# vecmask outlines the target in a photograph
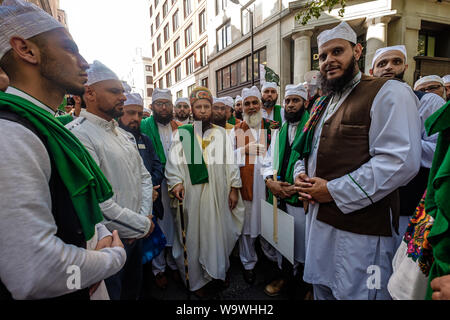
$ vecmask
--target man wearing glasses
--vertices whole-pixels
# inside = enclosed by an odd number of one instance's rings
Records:
[[[438,95],[441,97],[446,100],[447,99],[446,90],[443,79],[440,77],[436,75],[429,75],[431,76],[426,76],[421,78],[415,83],[414,88],[415,91],[419,91],[427,93],[433,93]]]

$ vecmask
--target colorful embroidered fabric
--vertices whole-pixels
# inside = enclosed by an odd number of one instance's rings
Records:
[[[405,235],[403,240],[408,246],[407,254],[413,261],[418,263],[419,267],[424,274],[428,276],[434,260],[433,257],[432,247],[428,241],[428,236],[433,225],[433,218],[425,212],[425,194],[418,206],[414,214],[411,218]]]
[[[213,105],[213,97],[210,90],[208,88],[204,87],[195,87],[190,96],[190,103],[192,107],[196,101],[203,99],[209,100]]]

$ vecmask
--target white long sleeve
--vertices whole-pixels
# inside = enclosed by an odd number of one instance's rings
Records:
[[[48,183],[51,175],[51,166],[48,154],[40,139],[22,125],[4,120],[0,120],[0,161],[2,165],[0,169],[0,204],[1,208],[0,213],[1,218],[0,229],[0,278],[15,299],[41,299],[54,297],[74,292],[66,286],[69,276],[68,271],[70,266],[79,266],[81,273],[81,289],[86,288],[117,273],[124,265],[126,258],[126,254],[123,248],[110,248],[99,251],[90,251],[65,243],[56,236],[57,228],[51,210],[51,196]]]
[[[140,213],[141,215],[148,216],[152,214],[153,202],[153,185],[150,173],[148,171],[145,166],[143,161],[141,157],[141,168],[142,190],[142,203]]]

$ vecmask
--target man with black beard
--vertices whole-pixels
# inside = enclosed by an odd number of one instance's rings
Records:
[[[279,131],[275,131],[272,138],[273,140],[264,161],[263,168],[263,175],[266,185],[269,190],[268,202],[273,203],[273,195],[279,199],[279,208],[284,211],[293,216],[295,221],[295,233],[294,253],[295,263],[293,267],[278,251],[277,254],[278,266],[283,271],[281,275],[265,287],[265,293],[270,296],[277,296],[287,284],[292,288],[294,283],[293,278],[295,272],[301,279],[303,275],[298,269],[305,261],[305,213],[303,208],[303,204],[298,198],[293,179],[294,166],[300,155],[292,148],[299,141],[303,128],[309,117],[305,104],[308,98],[308,94],[306,88],[302,85],[286,85],[286,95],[284,100],[285,114],[286,121]],[[280,177],[277,181],[274,181],[273,176],[275,169]]]
[[[172,144],[173,137],[181,123],[174,120],[172,99],[172,95],[170,89],[161,89],[155,88],[152,97],[152,103],[151,107],[153,115],[141,121],[141,132],[148,136],[151,140],[154,146],[159,159],[165,169],[170,148]],[[167,181],[163,180],[160,189],[164,212],[163,217],[158,219],[158,223],[162,230],[167,240],[166,249],[157,257],[153,259],[152,264],[156,284],[159,288],[164,289],[168,286],[168,281],[166,275],[166,267],[168,264],[171,275],[175,281],[179,281],[179,274],[177,270],[177,266],[173,258],[172,251],[174,232],[174,223],[173,216],[170,205],[170,199],[168,191]]]
[[[142,281],[142,242],[136,240],[148,237],[153,230],[154,226],[152,222],[152,200],[153,188],[151,176],[145,167],[139,153],[133,136],[119,127],[114,119],[123,116],[123,106],[126,99],[123,86],[117,75],[99,61],[95,61],[87,71],[88,79],[85,93],[83,97],[87,108],[81,111],[79,117],[66,126],[82,142],[111,184],[114,191],[114,198],[108,203],[101,206],[105,219],[104,224],[109,230],[118,229],[120,238],[124,241],[127,258],[124,268],[119,272],[105,281],[111,301],[121,299],[134,300],[138,298]]]
[[[433,93],[425,93],[418,91],[414,91],[420,101],[419,112],[421,123],[421,134],[422,154],[421,167],[417,175],[407,186],[400,188],[400,217],[399,232],[397,246],[400,246],[404,234],[408,225],[410,217],[415,211],[416,206],[418,205],[427,187],[428,178],[433,159],[438,137],[438,133],[429,137],[425,129],[425,122],[430,116],[441,108],[445,103],[444,99]],[[375,77],[391,78],[393,77],[403,82],[404,74],[408,68],[407,61],[407,53],[404,45],[395,46],[378,49],[375,54],[370,72]]]
[[[240,120],[241,122],[243,119],[243,107],[242,98],[239,94],[235,99],[235,115],[236,119]]]
[[[418,102],[411,88],[406,84],[396,80],[370,77],[362,74],[356,64],[362,54],[362,46],[357,43],[357,35],[345,21],[337,26],[318,35],[319,63],[325,97],[316,100],[311,116],[295,149],[301,155],[294,171],[295,182],[306,211],[306,247],[304,281],[313,285],[315,299],[358,299],[362,300],[391,299],[387,287],[392,270],[392,259],[396,251],[396,238],[393,234],[398,233],[399,205],[398,188],[408,183],[419,171],[422,150],[420,143],[420,122],[418,112]]]
[[[230,97],[224,97],[222,98],[215,98],[213,99],[212,110],[212,117],[211,121],[212,123],[221,127],[227,130],[230,130],[234,128],[234,125],[228,123],[227,118],[227,108],[232,108],[233,104],[233,99]]]
[[[263,118],[278,122],[280,126],[285,122],[284,114],[284,110],[281,106],[276,104],[278,99],[278,87],[276,83],[270,82],[264,82],[261,89],[262,99],[261,99],[263,106],[262,108]]]

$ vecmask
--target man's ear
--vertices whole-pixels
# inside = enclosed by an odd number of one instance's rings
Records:
[[[96,94],[95,90],[93,90],[91,86],[87,85],[85,85],[85,92],[83,97],[85,101],[93,102],[96,98]]]
[[[362,45],[359,43],[357,44],[356,44],[353,50],[354,52],[354,56],[357,62],[358,61],[359,61],[362,55],[363,49]]]
[[[27,62],[34,65],[38,64],[40,60],[40,51],[36,44],[31,41],[22,38],[17,36],[15,36],[10,39],[10,42],[9,42],[14,53],[19,59]]]
[[[408,69],[409,65],[407,63],[405,66],[405,71],[404,69],[405,73]]]
[[[370,69],[369,72],[370,75],[373,76],[373,69]]]

